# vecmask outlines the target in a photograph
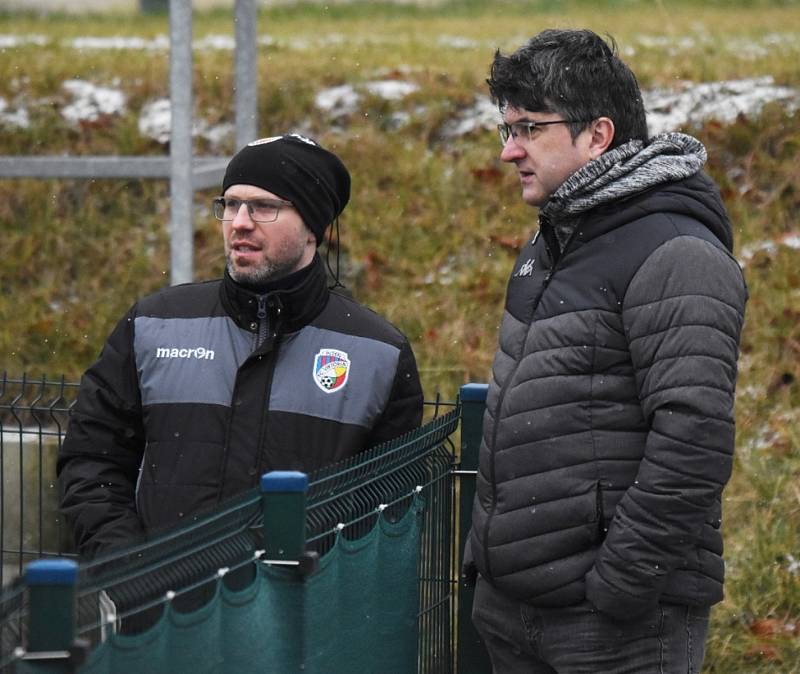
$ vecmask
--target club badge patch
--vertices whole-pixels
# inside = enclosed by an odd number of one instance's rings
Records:
[[[327,393],[332,393],[342,389],[345,385],[349,376],[350,362],[347,353],[333,349],[321,349],[315,356],[313,371],[314,381],[321,390]]]

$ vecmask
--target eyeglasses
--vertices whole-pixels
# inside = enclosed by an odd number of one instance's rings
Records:
[[[270,223],[276,220],[282,207],[291,207],[292,203],[284,200],[266,199],[259,199],[245,200],[233,198],[217,197],[212,201],[214,215],[218,220],[227,221],[233,220],[240,210],[242,205],[246,205],[249,216],[254,223]]]
[[[538,127],[557,124],[584,123],[588,123],[589,119],[585,121],[581,120],[556,120],[552,121],[528,121],[516,122],[511,124],[501,123],[497,125],[502,146],[505,146],[509,138],[516,140],[521,137],[521,139],[529,141],[532,139],[533,133]]]

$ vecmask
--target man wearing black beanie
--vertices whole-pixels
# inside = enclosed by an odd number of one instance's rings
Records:
[[[112,332],[97,362],[86,371],[58,461],[63,510],[72,526],[79,553],[86,558],[139,541],[154,530],[177,523],[256,485],[261,475],[271,470],[298,470],[308,473],[410,431],[422,421],[422,394],[414,356],[407,340],[395,327],[348,296],[329,289],[325,269],[316,250],[328,226],[341,214],[350,197],[350,175],[340,159],[303,135],[291,134],[255,141],[238,152],[227,167],[220,197],[214,200],[214,214],[222,223],[227,268],[222,279],[171,287],[137,301]]]

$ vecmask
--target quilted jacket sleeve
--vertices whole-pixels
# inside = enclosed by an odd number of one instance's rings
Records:
[[[79,554],[85,558],[92,558],[111,549],[129,545],[143,538],[143,530],[135,507],[135,487],[143,454],[144,438],[139,390],[133,353],[133,316],[132,311],[120,321],[108,339],[97,362],[88,369],[82,378],[77,402],[71,412],[67,433],[58,457],[58,472],[62,495],[61,508],[72,528]]]
[[[731,474],[734,445],[734,394],[739,343],[747,294],[739,265],[727,253],[708,242],[693,236],[676,237],[655,250],[636,273],[624,297],[623,320],[644,417],[649,427],[644,454],[635,482],[620,501],[593,569],[587,575],[587,597],[599,610],[621,618],[633,618],[657,603],[668,573],[679,565],[698,540],[705,522]]]

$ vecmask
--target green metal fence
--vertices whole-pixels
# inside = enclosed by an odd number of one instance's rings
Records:
[[[464,536],[468,531],[486,386],[472,384],[461,389],[461,403],[434,402],[435,418],[411,434],[313,474],[301,495],[254,491],[242,495],[209,516],[134,548],[69,569],[69,551],[57,515],[47,503],[52,476],[50,455],[59,446],[77,386],[63,381],[0,379],[0,419],[4,440],[0,447],[0,465],[5,466],[0,520],[6,585],[0,595],[0,671],[75,671],[81,656],[106,637],[114,625],[132,633],[153,625],[167,601],[202,602],[224,568],[226,583],[235,588],[251,577],[254,566],[265,561],[293,565],[301,573],[311,573],[339,535],[355,541],[371,530],[380,517],[398,522],[419,496],[425,503],[421,533],[417,591],[419,596],[417,673],[489,672],[487,659],[469,619],[471,589],[459,587],[458,572]],[[35,486],[13,496],[14,505],[7,503],[5,485],[14,480]],[[7,576],[20,571],[30,559],[44,560],[27,565],[26,579],[9,582]],[[451,440],[461,421],[461,452],[456,452]],[[115,616],[104,602],[112,596]]]

